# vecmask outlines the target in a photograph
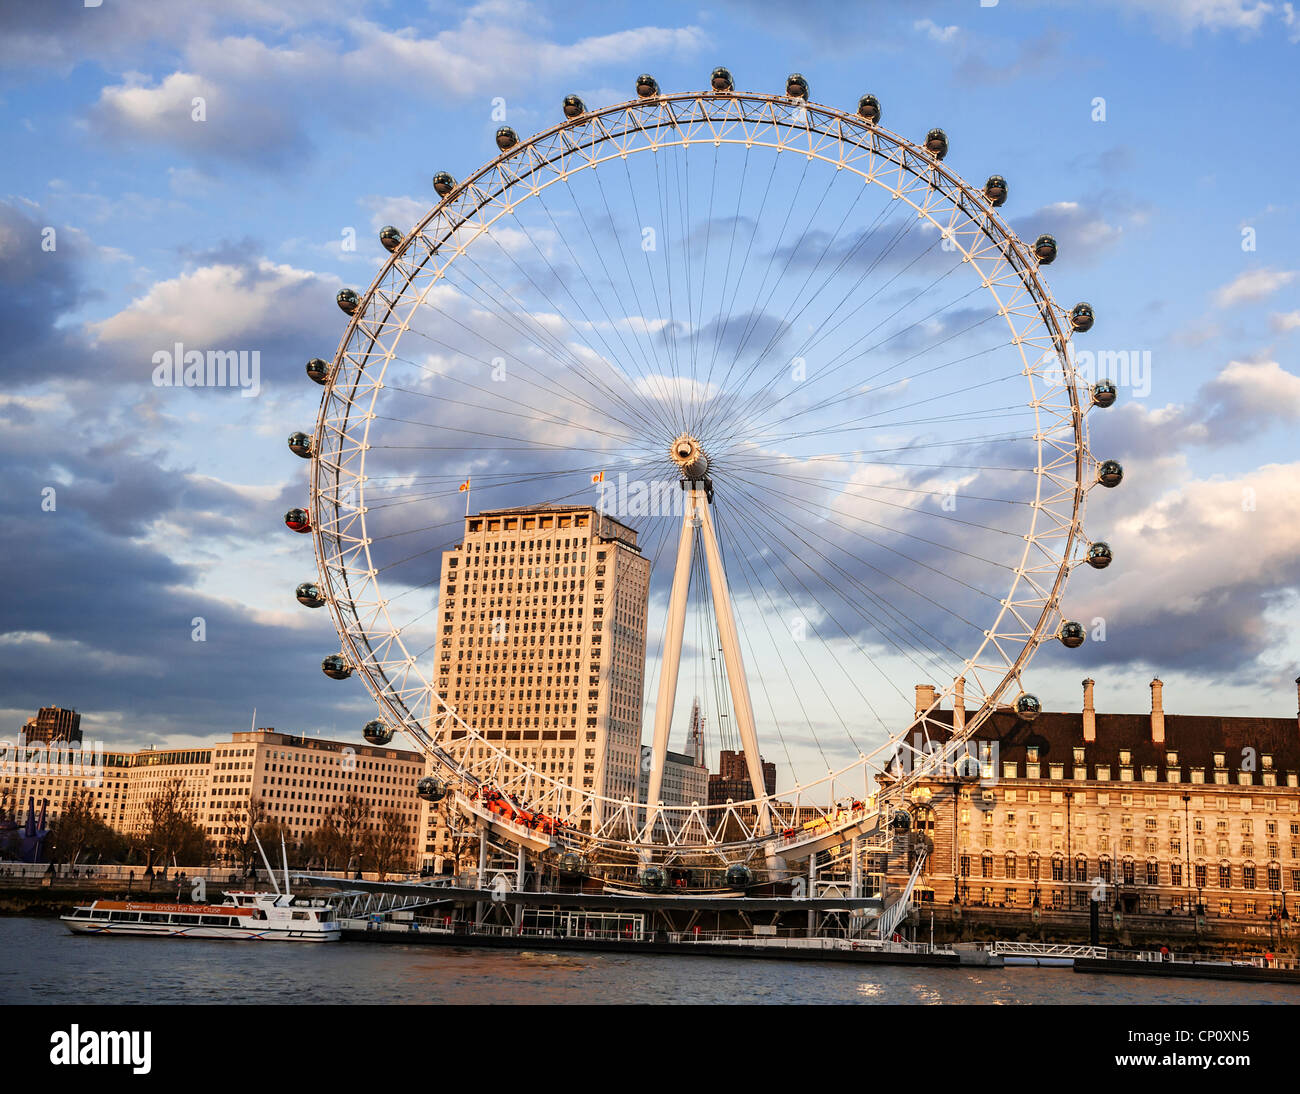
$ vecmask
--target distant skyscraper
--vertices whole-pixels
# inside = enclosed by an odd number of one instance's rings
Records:
[[[27,743],[43,742],[48,743],[54,742],[81,743],[80,716],[76,711],[57,707],[46,707],[39,710],[37,714],[26,722],[21,729]]]
[[[705,758],[704,735],[704,718],[698,697],[693,701],[688,733],[687,753],[693,757],[695,766],[702,768],[706,767]]]

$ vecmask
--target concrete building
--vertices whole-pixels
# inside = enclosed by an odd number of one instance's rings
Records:
[[[1189,911],[1199,906],[1207,916],[1245,917],[1300,910],[1300,733],[1297,719],[1167,714],[1161,680],[1151,681],[1152,705],[1146,714],[1106,714],[1096,711],[1093,680],[1084,680],[1082,708],[1077,712],[1044,712],[1028,723],[1009,711],[996,713],[977,730],[970,746],[978,768],[929,781],[912,792],[910,847],[930,847],[921,894],[938,901],[1008,908],[1086,909],[1094,892],[1111,908],[1132,912]],[[933,690],[927,684],[917,688],[918,711],[933,701]],[[890,862],[890,874],[907,870],[910,860]],[[952,726],[955,712],[942,711],[938,719]]]
[[[696,756],[668,751],[661,788],[661,802],[668,806],[688,806],[695,803],[706,804],[708,800],[709,772],[702,764],[696,763]],[[637,801],[645,804],[648,795],[649,773],[652,751],[652,747],[643,745],[640,750],[642,759]]]
[[[24,808],[30,796],[49,803],[49,820],[56,821],[73,797],[85,789],[100,820],[131,837],[145,835],[149,825],[149,803],[179,779],[181,804],[207,833],[210,849],[215,855],[231,854],[245,840],[250,810],[256,801],[261,820],[283,823],[289,839],[297,842],[311,835],[330,812],[355,794],[368,809],[361,830],[377,831],[384,813],[395,813],[410,834],[402,855],[411,865],[417,861],[425,817],[423,804],[414,793],[427,762],[421,754],[393,748],[324,740],[259,729],[234,733],[230,739],[205,748],[154,750],[119,753],[80,752],[39,746],[6,752],[0,767],[0,801],[8,811]]]
[[[619,799],[637,794],[642,717],[650,562],[640,554],[635,531],[590,506],[544,506],[484,511],[466,517],[463,542],[442,554],[436,687],[463,720],[522,761],[561,782]],[[424,857],[427,866],[451,854],[450,835],[441,812],[432,810]]]
[[[333,741],[260,729],[234,733],[230,741],[213,746],[205,810],[201,819],[217,852],[230,852],[243,841],[250,802],[256,798],[264,809],[266,820],[284,824],[290,840],[299,841],[311,836],[328,816],[354,794],[366,804],[367,814],[362,826],[364,831],[378,832],[384,813],[395,813],[409,834],[403,857],[413,866],[418,858],[423,809],[414,787],[426,769],[423,754],[393,748]]]

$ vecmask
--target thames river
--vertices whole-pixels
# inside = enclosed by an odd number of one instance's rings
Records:
[[[1147,979],[1076,974],[1068,969],[924,969],[754,960],[489,950],[352,943],[309,945],[73,936],[54,918],[0,918],[0,1003],[184,1004],[189,1003],[314,1003],[571,1004],[664,1003],[1056,1004],[1300,1003],[1300,987]]]

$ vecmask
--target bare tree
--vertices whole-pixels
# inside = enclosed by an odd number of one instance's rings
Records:
[[[405,871],[409,869],[406,851],[411,839],[410,827],[398,812],[389,810],[380,815],[378,829],[367,833],[364,842],[364,855],[378,873],[381,882],[389,871]]]

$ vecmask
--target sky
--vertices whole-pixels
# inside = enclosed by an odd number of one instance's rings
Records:
[[[1124,463],[1122,487],[1090,495],[1086,531],[1115,550],[1111,568],[1073,574],[1064,607],[1092,633],[1079,651],[1046,642],[1025,681],[1049,709],[1078,709],[1081,676],[1095,676],[1102,710],[1144,711],[1157,673],[1169,712],[1291,716],[1296,706],[1300,569],[1300,414],[1296,100],[1300,17],[1293,5],[1234,0],[833,5],[707,4],[350,3],[250,0],[200,6],[133,0],[0,4],[0,286],[9,305],[0,357],[6,595],[0,603],[0,715],[13,732],[41,704],[77,707],[87,735],[117,747],[201,743],[256,724],[350,739],[375,710],[359,681],[328,681],[318,663],[338,645],[327,613],[299,608],[292,587],[314,574],[309,541],[284,529],[283,511],[306,500],[306,466],[284,447],[289,431],[312,428],[321,392],[302,371],[308,357],[332,357],[347,322],[332,298],[344,285],[364,290],[387,257],[375,235],[383,224],[409,229],[436,203],[429,178],[441,169],[463,179],[497,154],[492,139],[503,118],[523,138],[557,123],[566,93],[595,108],[632,99],[637,73],[652,72],[665,92],[703,89],[714,65],[726,64],[740,89],[779,93],[792,70],[807,76],[813,101],[852,111],[865,91],[881,98],[885,128],[917,140],[938,124],[950,139],[946,165],[976,185],[996,171],[1011,183],[1005,218],[1023,238],[1051,230],[1062,249],[1046,276],[1058,304],[1089,300],[1099,319],[1081,347],[1130,356],[1115,407],[1090,416],[1093,451]],[[156,353],[184,348],[259,352],[259,390],[157,386]],[[559,262],[566,239],[596,256],[600,230],[619,231],[620,198],[604,222],[579,190],[558,221],[520,221],[528,254]],[[791,238],[751,206],[757,247],[773,255]],[[917,666],[881,657],[878,671],[909,697]],[[763,614],[764,583],[756,570],[748,610]],[[813,720],[854,708],[844,690]],[[783,180],[793,209],[815,192]],[[665,349],[645,328],[641,354]]]

